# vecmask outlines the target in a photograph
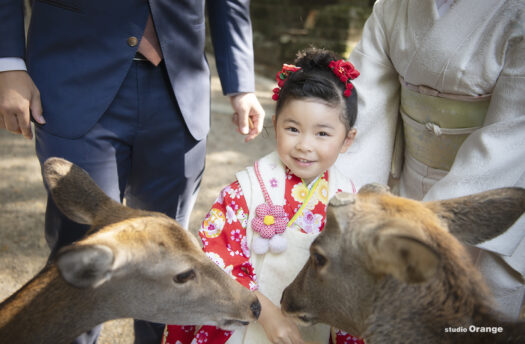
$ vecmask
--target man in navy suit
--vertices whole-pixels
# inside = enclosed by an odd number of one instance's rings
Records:
[[[108,195],[133,207],[164,212],[186,226],[198,189],[204,166],[206,139],[210,122],[210,74],[204,51],[205,39],[205,0],[34,0],[26,47],[24,37],[23,2],[19,0],[0,0],[0,127],[32,139],[30,117],[36,124],[36,151],[41,164],[50,156],[64,157],[85,169]],[[254,94],[253,52],[249,0],[211,0],[206,4],[218,72],[224,93],[230,97],[239,131],[250,141],[262,130],[264,112]],[[51,257],[62,247],[82,237],[88,228],[65,219],[49,197],[46,212],[46,239],[51,249]],[[135,334],[137,343],[159,343],[163,327],[136,321]],[[145,29],[153,32],[153,49],[159,59],[152,58],[141,50]],[[76,339],[78,343],[93,343],[98,335],[99,328]]]

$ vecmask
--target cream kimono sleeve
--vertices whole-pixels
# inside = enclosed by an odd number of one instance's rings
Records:
[[[377,3],[371,16],[366,22],[361,40],[350,56],[350,60],[360,72],[361,76],[352,81],[358,94],[358,111],[356,124],[357,134],[355,141],[347,153],[341,155],[336,164],[339,170],[343,171],[346,176],[350,176],[358,188],[369,182],[387,183],[391,164],[393,147],[396,125],[398,117],[400,85],[398,79],[398,74],[389,58],[387,33],[382,22],[381,3]]]

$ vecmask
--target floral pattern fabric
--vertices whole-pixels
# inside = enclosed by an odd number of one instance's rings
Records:
[[[249,210],[238,180],[223,189],[202,223],[199,233],[206,255],[234,279],[245,287],[251,290],[257,290],[257,279],[253,267],[249,261],[251,253],[247,243],[247,231]],[[325,172],[317,182],[317,186],[299,215],[295,217],[293,223],[289,223],[287,230],[299,230],[305,233],[319,233],[323,229],[326,219],[326,209],[328,202],[328,172]],[[213,326],[204,326],[200,327],[190,326],[167,325],[165,331],[163,339],[163,344],[223,344],[229,339],[232,333]],[[280,181],[274,178],[268,181],[270,187],[278,187],[280,182],[285,182],[285,203],[283,207],[288,219],[292,219],[302,207],[310,192],[308,186],[298,177],[286,170],[286,177],[284,181]],[[337,331],[337,343],[363,343],[361,340],[341,331]]]

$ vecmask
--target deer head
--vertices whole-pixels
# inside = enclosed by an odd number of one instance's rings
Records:
[[[107,296],[107,301],[113,310],[112,318],[125,317],[174,324],[212,324],[226,328],[256,320],[260,311],[260,305],[255,295],[237,283],[208,258],[202,251],[196,238],[172,219],[160,213],[132,209],[110,199],[82,169],[63,159],[52,158],[44,163],[44,176],[54,201],[62,212],[71,219],[77,222],[91,225],[88,235],[83,239],[61,249],[55,259],[62,278],[74,287],[91,289]]]
[[[367,323],[375,310],[374,305],[387,279],[396,281],[397,285],[424,285],[448,273],[457,273],[461,279],[468,279],[470,270],[474,277],[479,275],[470,262],[463,247],[456,238],[466,243],[476,244],[495,237],[502,233],[514,223],[525,211],[525,189],[513,188],[498,189],[470,196],[450,200],[425,203],[394,196],[384,187],[376,185],[366,185],[356,194],[338,194],[329,203],[326,227],[311,245],[309,259],[297,277],[284,291],[281,303],[283,311],[304,324],[324,322],[345,330],[355,335],[362,336]],[[403,295],[412,303],[439,295],[429,295],[431,288],[417,290],[420,295]],[[396,291],[383,292],[395,304]],[[478,289],[485,290],[479,277],[473,284],[479,283]],[[416,292],[414,287],[410,292]]]

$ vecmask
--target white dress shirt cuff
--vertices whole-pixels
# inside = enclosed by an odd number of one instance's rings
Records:
[[[0,72],[9,71],[20,70],[27,71],[27,68],[25,62],[22,58],[14,57],[3,57],[5,58],[0,58]]]

